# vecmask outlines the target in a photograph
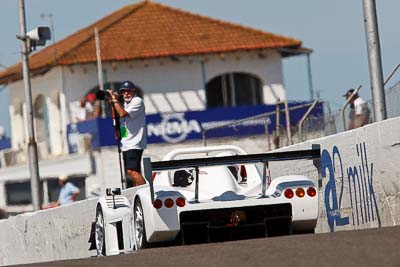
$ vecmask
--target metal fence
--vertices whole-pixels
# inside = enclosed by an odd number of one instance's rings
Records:
[[[234,122],[207,128],[203,130],[203,145],[207,146],[207,133],[210,131],[216,131],[231,127],[236,127],[242,125],[246,125],[263,122],[265,126],[265,138],[267,142],[267,150],[271,150],[277,148],[293,144],[307,140],[323,136],[329,134],[336,133],[336,127],[331,115],[329,103],[317,100],[312,103],[309,103],[289,108],[287,103],[281,102],[276,103],[277,109],[273,111],[242,119]],[[299,109],[305,109],[304,113],[301,118],[294,124],[290,124],[289,118],[289,113]],[[314,115],[311,113],[318,104],[322,104],[324,112],[320,115]],[[271,121],[275,121],[271,128]],[[267,129],[274,129],[272,132]],[[283,110],[280,106],[284,106]],[[289,120],[289,124],[285,123]]]
[[[269,150],[324,136],[335,134],[344,131],[343,124],[343,114],[341,109],[332,111],[328,101],[324,101],[316,100],[316,102],[310,104],[306,104],[310,111],[316,103],[323,103],[324,116],[308,116],[308,112],[306,112],[301,120],[297,124],[288,126],[283,124],[279,124],[279,119],[278,121],[276,129],[272,134],[269,134],[266,127],[265,137],[268,144],[268,150]],[[397,84],[385,91],[386,99],[387,116],[390,118],[400,116],[400,81]],[[275,111],[239,120],[225,125],[221,125],[210,129],[206,129],[203,133],[203,145],[207,145],[206,132],[212,130],[217,130],[224,127],[234,127],[235,125],[248,124],[256,120],[264,120],[267,126],[268,116],[276,116],[277,112],[284,113],[285,109],[280,111]],[[371,111],[373,110],[372,104],[372,100],[368,100],[368,104]],[[348,119],[348,108],[345,112],[346,119]],[[373,123],[374,119],[372,113],[371,114],[371,120]]]
[[[397,84],[387,90],[386,91],[386,98],[387,114],[388,118],[392,118],[395,117],[400,116],[400,82],[397,83]]]
[[[385,94],[387,114],[387,118],[392,118],[400,116],[400,82],[397,82],[394,86],[386,90],[385,89]],[[331,118],[335,123],[336,127],[336,132],[340,132],[344,131],[343,126],[343,119],[341,110],[337,110],[332,113]],[[373,112],[372,98],[367,101],[369,107],[371,111],[371,122],[374,122],[375,120]],[[347,121],[348,117],[349,110],[347,109],[344,114]]]

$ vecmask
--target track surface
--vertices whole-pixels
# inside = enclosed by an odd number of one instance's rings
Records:
[[[354,231],[348,231],[324,234],[290,236],[220,243],[173,247],[148,249],[137,253],[115,256],[62,261],[50,262],[17,266],[53,266],[66,267],[77,266],[84,267],[94,266],[98,267],[109,266],[123,267],[128,266],[199,266],[203,267],[224,266],[297,266],[379,266],[400,266],[400,226],[392,227]]]

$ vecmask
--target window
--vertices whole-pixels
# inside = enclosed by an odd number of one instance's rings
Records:
[[[7,183],[5,185],[7,206],[8,205],[16,205],[31,204],[31,192],[30,181],[25,181],[21,182]]]
[[[255,105],[263,103],[262,84],[260,79],[250,74],[240,73],[228,73],[216,77],[207,83],[206,88],[207,106],[208,108],[219,107],[231,107],[247,105]]]

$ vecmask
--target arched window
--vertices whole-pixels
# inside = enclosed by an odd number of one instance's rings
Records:
[[[38,142],[48,141],[49,139],[49,130],[48,126],[49,122],[48,115],[48,110],[45,97],[42,95],[40,95],[35,99],[34,104],[34,114],[35,118],[36,134],[36,138]]]
[[[228,73],[216,77],[209,81],[206,86],[207,108],[220,107],[231,107],[247,105],[255,105],[263,103],[262,83],[260,79],[253,75],[244,73]]]

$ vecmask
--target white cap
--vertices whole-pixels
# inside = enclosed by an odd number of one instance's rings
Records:
[[[64,174],[60,174],[62,175],[59,175],[58,179],[62,181],[66,181],[68,178],[68,176]]]

